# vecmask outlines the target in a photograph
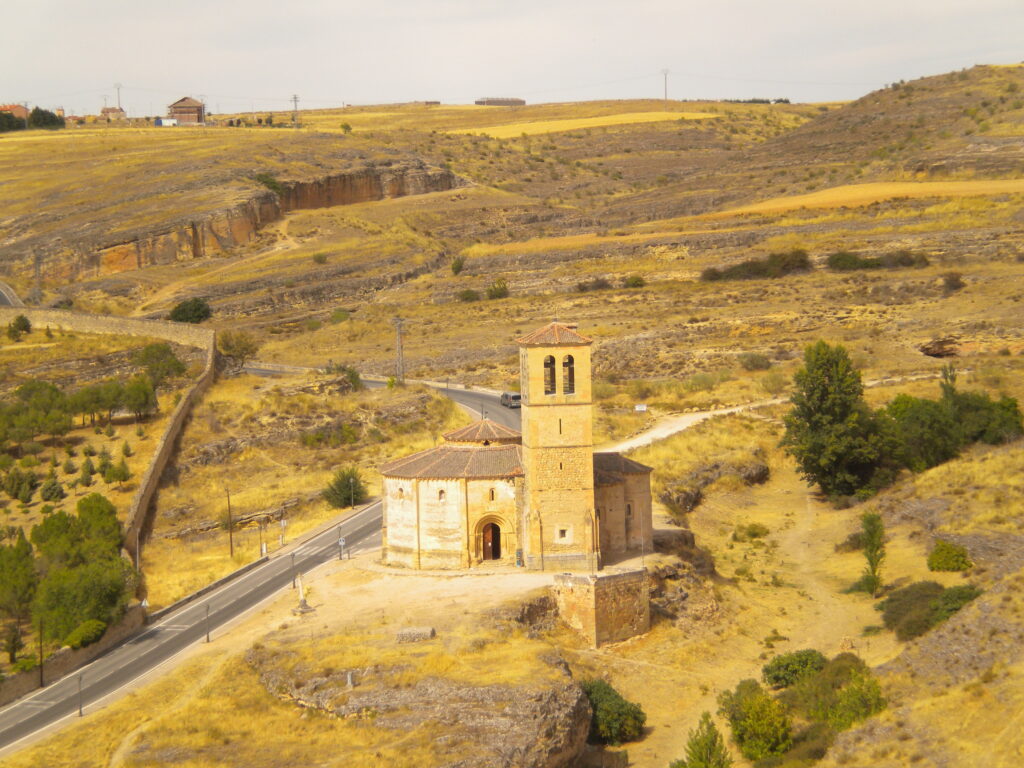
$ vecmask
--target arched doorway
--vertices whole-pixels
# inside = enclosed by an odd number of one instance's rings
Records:
[[[488,523],[483,527],[482,534],[482,560],[497,560],[501,558],[501,531],[499,526],[495,523]]]

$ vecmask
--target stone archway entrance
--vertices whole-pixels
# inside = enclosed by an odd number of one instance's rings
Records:
[[[501,557],[501,530],[497,523],[487,523],[482,530],[482,559],[486,561],[489,560],[499,560]]]

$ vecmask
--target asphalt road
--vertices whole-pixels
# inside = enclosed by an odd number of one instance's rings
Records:
[[[80,703],[86,710],[168,660],[194,643],[204,641],[208,632],[215,634],[218,629],[283,589],[290,588],[295,573],[304,573],[339,555],[338,538],[344,535],[348,551],[357,552],[379,546],[382,521],[381,503],[376,502],[347,520],[303,543],[290,554],[286,553],[271,559],[220,588],[200,597],[150,625],[83,668],[20,699],[0,711],[0,756],[17,748],[19,742],[64,719],[77,715]],[[497,396],[459,389],[437,389],[457,402],[502,424],[519,429],[520,411],[500,407]]]

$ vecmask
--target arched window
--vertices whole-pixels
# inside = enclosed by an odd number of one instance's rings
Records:
[[[446,496],[445,491],[442,489],[438,491],[438,498],[439,502],[444,502]]]
[[[398,495],[399,499],[404,499],[404,488],[399,487],[398,491]]]
[[[556,391],[555,358],[549,355],[544,360],[544,394],[554,394]]]
[[[489,500],[491,501],[495,501],[496,496],[495,489],[491,488],[489,492]]]
[[[574,359],[572,355],[566,355],[562,361],[563,375],[562,388],[563,394],[570,394],[574,393],[575,389]]]

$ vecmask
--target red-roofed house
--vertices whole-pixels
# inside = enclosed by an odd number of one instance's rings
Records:
[[[29,110],[24,106],[20,104],[0,104],[0,112],[7,112],[13,115],[16,119],[23,120],[27,119],[29,115]]]

